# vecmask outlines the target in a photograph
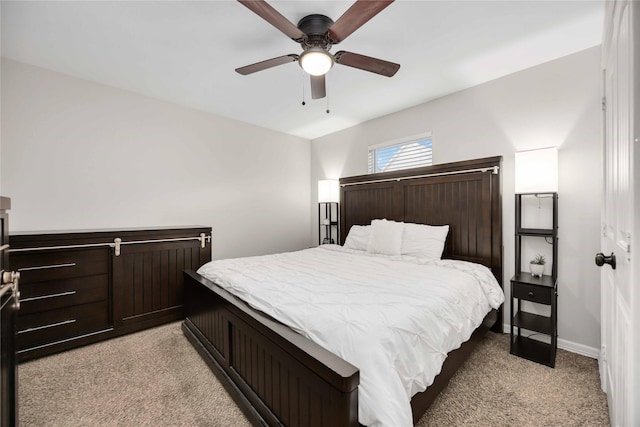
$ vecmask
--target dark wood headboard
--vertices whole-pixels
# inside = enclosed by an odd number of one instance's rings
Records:
[[[351,225],[369,225],[372,219],[383,219],[433,225],[449,225],[450,229],[443,257],[476,262],[489,267],[502,287],[502,222],[501,179],[500,172],[502,157],[490,157],[393,172],[388,172],[350,177],[340,179],[340,240],[343,245]]]

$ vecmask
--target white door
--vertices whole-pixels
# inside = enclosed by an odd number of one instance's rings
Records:
[[[639,202],[640,184],[634,184],[634,163],[638,168],[638,154],[636,149],[640,120],[636,117],[640,112],[640,76],[634,76],[634,62],[640,60],[640,2],[618,0],[605,3],[606,11],[603,52],[605,109],[604,138],[604,181],[603,196],[601,253],[596,260],[599,265],[603,263],[601,274],[601,335],[602,349],[600,369],[603,390],[607,393],[612,426],[640,426],[640,362],[639,356],[640,337],[640,289],[637,258],[634,249],[638,247],[638,229],[640,223],[635,212]]]

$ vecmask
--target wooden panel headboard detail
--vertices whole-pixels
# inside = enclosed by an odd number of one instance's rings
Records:
[[[490,268],[502,286],[502,233],[501,184],[500,169],[502,157],[492,157],[400,171],[341,178],[340,208],[341,240],[343,245],[351,225],[369,225],[372,219],[385,218],[391,220],[434,225],[449,225],[450,229],[443,257],[477,262]]]

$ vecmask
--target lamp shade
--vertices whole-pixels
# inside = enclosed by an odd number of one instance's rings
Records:
[[[547,148],[518,152],[515,155],[515,194],[555,192],[558,192],[558,151],[556,147]]]
[[[339,180],[318,180],[318,202],[321,203],[339,202]]]

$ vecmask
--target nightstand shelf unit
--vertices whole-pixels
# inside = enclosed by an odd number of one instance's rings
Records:
[[[320,202],[318,205],[319,229],[319,244],[339,244],[339,212],[338,203],[334,202]]]
[[[511,320],[510,353],[554,368],[557,345],[557,270],[558,248],[558,193],[545,193],[543,194],[516,194],[516,216],[515,253],[516,273],[511,280],[511,297],[510,306],[512,315]],[[551,275],[535,276],[527,272],[522,272],[522,237],[541,237],[552,244],[552,262]],[[546,229],[522,227],[522,196],[548,197],[553,199],[553,223],[551,228]],[[539,311],[548,311],[548,315],[538,314]],[[533,310],[534,306],[539,309]]]

